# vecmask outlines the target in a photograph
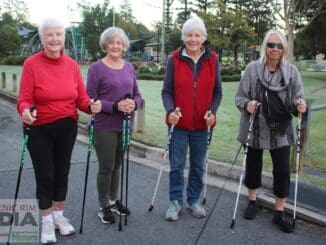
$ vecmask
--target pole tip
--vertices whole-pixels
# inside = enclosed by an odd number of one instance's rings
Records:
[[[154,206],[151,204],[148,210],[150,212],[153,210]]]
[[[233,229],[235,224],[235,220],[233,219],[231,223],[230,228]]]
[[[202,204],[205,204],[206,202],[206,198],[203,198]]]

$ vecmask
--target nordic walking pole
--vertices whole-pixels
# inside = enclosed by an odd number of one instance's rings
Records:
[[[122,205],[123,203],[123,191],[124,167],[124,152],[126,145],[126,127],[127,121],[126,123],[126,118],[125,116],[123,120],[122,135],[122,143],[121,160],[121,172],[120,189],[120,200]],[[120,211],[119,218],[119,231],[122,231],[122,214]]]
[[[154,206],[154,204],[155,200],[159,185],[161,177],[164,167],[165,166],[161,165],[159,173],[156,184],[153,195],[152,200],[150,206],[148,210],[150,213],[153,210]],[[171,125],[171,127],[169,133],[167,146],[163,156],[163,159],[166,160],[168,154],[170,142],[171,140],[174,128],[175,125]]]
[[[258,103],[255,109],[255,110],[251,115],[249,121],[249,127],[247,135],[246,143],[244,147],[245,148],[244,155],[241,172],[238,188],[237,192],[236,201],[233,214],[233,218],[231,223],[230,228],[233,228],[235,224],[235,220],[239,199],[242,183],[244,173],[245,169],[246,162],[248,150],[249,143],[250,137],[252,130],[252,128],[254,121],[255,116],[259,106],[261,105]]]
[[[161,177],[164,167],[165,166],[161,165],[159,173],[156,184],[153,195],[152,200],[150,206],[148,210],[150,213],[153,210],[154,206],[154,204],[156,197],[159,185]],[[167,144],[163,157],[164,160],[166,160],[169,150],[169,146],[172,138],[173,132],[175,126],[173,123],[170,128],[168,136],[168,140]],[[180,110],[180,108],[178,107],[174,110],[177,112],[181,111]]]
[[[14,198],[14,203],[12,209],[12,213],[10,219],[10,224],[7,243],[9,245],[10,243],[10,239],[12,230],[12,226],[14,219],[14,213],[16,206],[17,199],[20,185],[21,176],[23,168],[25,161],[26,150],[29,137],[30,130],[30,126],[29,125],[25,127],[25,131],[23,144],[21,156],[20,160],[20,164],[17,181]],[[33,107],[30,107],[30,113],[31,113],[35,110],[35,106],[31,106]]]
[[[128,210],[128,192],[129,174],[129,154],[130,136],[130,122],[131,118],[130,114],[127,114],[127,123],[126,142],[127,142],[126,145],[127,156],[126,159],[126,185],[125,196],[126,210]],[[127,214],[126,212],[125,219],[125,225],[127,225]]]
[[[205,160],[206,165],[205,166],[205,179],[203,195],[203,199],[202,203],[204,204],[206,203],[207,187],[208,170],[209,150],[209,148],[211,140],[211,128],[209,125],[207,128],[207,144]]]
[[[300,160],[301,144],[301,129],[302,113],[299,112],[298,114],[298,118],[297,135],[297,139],[296,164],[296,169],[295,173],[296,173],[295,180],[295,184],[294,201],[293,220],[293,227],[295,227],[296,217],[297,199],[298,183],[299,165]]]
[[[86,195],[88,179],[89,166],[91,153],[93,148],[93,142],[94,124],[94,117],[95,116],[91,115],[91,121],[89,133],[88,151],[87,158],[86,168],[84,184],[83,202],[82,207],[82,211],[81,220],[80,229],[79,233],[82,234],[83,230],[84,208],[85,210]],[[95,98],[94,103],[96,100]]]

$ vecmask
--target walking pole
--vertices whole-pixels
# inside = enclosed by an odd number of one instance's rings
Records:
[[[154,207],[154,203],[156,198],[156,196],[158,189],[161,177],[164,167],[165,166],[161,165],[158,177],[157,179],[156,184],[153,195],[152,200],[150,206],[148,210],[150,212],[152,211]],[[167,145],[163,156],[164,162],[166,159],[168,154],[169,148],[169,147],[171,140],[174,128],[175,125],[171,125],[169,132]]]
[[[301,144],[301,129],[302,113],[298,113],[298,117],[297,136],[297,144],[296,165],[296,169],[295,174],[296,172],[295,180],[295,184],[294,201],[293,220],[293,227],[295,227],[296,217],[297,199],[298,183],[299,165],[300,160]]]
[[[127,153],[126,162],[126,185],[125,196],[126,210],[128,210],[128,192],[129,174],[129,155],[130,137],[130,122],[131,118],[130,114],[127,114],[127,122],[126,143],[126,149]],[[127,225],[127,214],[126,212],[125,219],[125,225]]]
[[[156,184],[153,195],[150,206],[148,210],[150,213],[153,210],[154,206],[154,204],[156,197],[159,185],[161,177],[164,167],[165,166],[161,165],[158,177],[156,183]],[[168,136],[168,140],[166,148],[164,153],[163,156],[164,161],[166,160],[168,152],[169,152],[169,146],[171,142],[172,137],[174,128],[175,126],[173,123],[170,128]],[[178,107],[176,107],[175,112],[179,112],[180,110],[180,108]]]
[[[233,228],[235,224],[235,220],[237,208],[239,200],[240,193],[242,184],[243,177],[245,169],[246,162],[248,150],[249,143],[250,137],[252,131],[252,127],[254,122],[254,120],[257,110],[260,105],[261,104],[257,104],[257,105],[254,112],[251,115],[249,121],[249,128],[248,130],[246,142],[244,147],[245,151],[244,150],[244,155],[241,172],[238,188],[237,192],[236,201],[233,214],[233,218],[231,223],[230,228]]]
[[[126,145],[126,126],[127,124],[126,115],[123,120],[122,137],[122,144],[121,161],[121,172],[120,189],[120,200],[122,205],[123,203],[123,194],[124,170],[124,152]],[[119,231],[122,231],[122,214],[120,211],[119,218]]]
[[[86,168],[84,184],[84,191],[83,196],[82,211],[81,220],[80,229],[79,233],[82,234],[83,230],[84,211],[85,207],[86,195],[88,179],[89,166],[90,160],[91,152],[93,148],[93,142],[94,124],[94,117],[95,116],[91,115],[91,121],[89,133],[88,151],[87,158]]]
[[[211,141],[211,128],[209,125],[207,128],[207,145],[206,149],[205,164],[206,162],[205,169],[205,177],[204,184],[203,199],[202,203],[204,204],[206,203],[207,187],[208,168],[209,152],[209,148]]]
[[[20,160],[20,164],[19,169],[17,181],[14,198],[14,203],[12,209],[12,213],[10,219],[10,224],[8,236],[7,245],[11,244],[10,243],[10,239],[12,230],[12,226],[14,219],[14,213],[16,206],[17,199],[20,185],[21,176],[23,168],[25,161],[26,150],[29,137],[30,130],[30,126],[26,126],[25,128],[26,130],[24,134],[24,138],[21,156]],[[32,106],[30,109],[30,113],[32,113],[34,111],[35,107],[36,106]]]

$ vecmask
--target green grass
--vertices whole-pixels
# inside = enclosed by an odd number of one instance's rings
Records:
[[[234,96],[238,86],[238,81],[231,83],[223,83],[223,100],[217,114],[218,118],[218,123],[214,131],[209,153],[210,158],[225,162],[233,162],[236,153],[239,147],[239,144],[236,139],[238,128],[240,113],[234,105]],[[167,129],[164,122],[165,118],[165,112],[162,105],[161,96],[162,81],[143,81],[138,81],[140,89],[145,100],[146,120],[145,133],[140,133],[134,132],[132,136],[134,140],[153,146],[165,148],[167,140]],[[309,134],[308,149],[306,156],[304,160],[304,164],[310,167],[321,171],[326,172],[326,146],[325,142],[326,130],[326,125],[324,121],[326,117],[326,110],[313,111]],[[326,88],[326,72],[302,72],[306,98],[310,100],[314,104],[326,104],[326,98],[325,94],[317,93],[315,91],[322,88]],[[305,174],[301,178],[310,183],[314,183],[326,187],[326,178],[322,178]],[[19,74],[22,67],[10,66],[0,66],[0,72],[4,71],[11,73],[15,72]],[[267,151],[264,155],[264,170],[271,171],[272,167],[269,155]],[[87,66],[82,66],[81,70],[86,81]],[[81,113],[80,121],[84,122],[89,119],[85,114]],[[243,152],[238,156],[237,164],[242,164]]]

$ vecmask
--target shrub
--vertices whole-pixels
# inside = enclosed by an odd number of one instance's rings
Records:
[[[25,56],[21,56],[12,55],[5,57],[2,59],[1,59],[0,63],[4,65],[22,65],[27,57]]]

